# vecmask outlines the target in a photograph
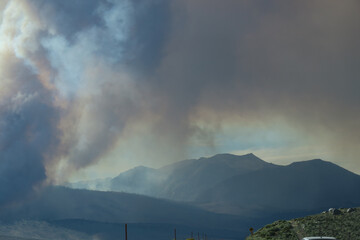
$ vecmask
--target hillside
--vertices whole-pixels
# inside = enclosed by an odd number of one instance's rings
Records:
[[[129,170],[120,174],[116,177],[111,179],[110,184],[109,190],[113,191],[133,193],[145,195],[149,196],[158,197],[159,195],[160,188],[169,175],[166,171],[162,171],[157,169],[150,168],[142,166],[140,166]]]
[[[241,217],[213,213],[190,205],[163,199],[158,199],[134,194],[71,189],[63,187],[49,187],[32,199],[21,205],[8,206],[0,211],[0,223],[10,225],[22,220],[43,221],[92,235],[99,232],[93,232],[96,228],[100,233],[107,232],[103,229],[111,229],[108,231],[114,231],[114,235],[104,237],[99,239],[112,239],[119,234],[119,228],[123,223],[127,223],[138,232],[144,234],[133,239],[143,239],[147,235],[162,236],[167,234],[171,236],[174,227],[178,226],[190,233],[190,231],[205,231],[214,236],[221,237],[227,235],[230,239],[236,236],[245,236],[245,229],[239,229],[239,226],[247,225]],[[72,228],[75,226],[79,226],[79,228]],[[165,237],[158,239],[169,239]]]
[[[94,240],[97,238],[92,238],[91,235],[86,234],[81,232],[59,226],[42,221],[26,221],[22,220],[11,224],[0,224],[0,240],[62,240]]]
[[[335,215],[328,211],[323,213],[286,221],[284,220],[277,221],[271,224],[267,225],[255,232],[253,236],[249,236],[246,240],[263,240],[267,239],[290,240],[297,240],[307,236],[331,236],[337,238],[338,240],[359,239],[360,233],[360,208],[356,208],[353,212],[347,212],[347,209],[340,209],[340,215]]]
[[[84,219],[98,221],[120,223],[172,223],[177,224],[188,223],[188,225],[218,226],[231,228],[235,226],[240,218],[226,215],[212,213],[193,206],[173,201],[148,197],[140,195],[112,192],[107,192],[84,190],[71,189],[63,187],[49,187],[40,194],[22,205],[17,205],[3,209],[0,213],[0,221],[16,221],[20,219],[50,220],[65,219]]]
[[[264,161],[252,154],[249,154],[240,156],[228,154],[219,154],[208,158],[185,160],[156,169],[140,166],[121,173],[117,177],[110,179],[77,182],[68,184],[69,187],[80,189],[103,190],[133,193],[179,201],[183,201],[190,202],[195,200],[203,192],[229,178],[236,175],[249,173],[253,171],[273,166],[273,165]]]
[[[38,240],[40,239],[36,239],[32,238],[33,239],[27,238],[23,238],[19,237],[9,236],[0,235],[0,240]]]
[[[163,184],[162,190],[160,193],[160,197],[184,201],[195,201],[199,195],[211,187],[233,176],[249,173],[261,169],[266,169],[273,165],[264,161],[252,154],[248,154],[240,156],[228,154],[219,154],[209,158],[202,158],[195,160],[188,160],[173,164],[160,169],[158,171],[165,171],[169,173],[168,176],[169,176]]]
[[[274,166],[270,168],[264,168],[250,173],[237,175],[229,178],[204,192],[197,199],[198,202],[217,204],[218,207],[223,205],[223,212],[235,211],[233,209],[238,206],[246,206],[255,210],[264,211],[275,211],[279,212],[288,211],[301,211],[316,210],[333,207],[352,206],[360,204],[360,192],[356,190],[360,188],[360,176],[355,174],[329,162],[318,160],[307,161],[294,163],[287,166]]]
[[[124,239],[125,229],[123,223],[114,223],[93,221],[78,219],[63,219],[65,220],[45,221],[24,220],[10,224],[0,224],[0,240],[109,240]],[[159,240],[166,240],[173,239],[174,235],[174,227],[177,231],[177,239],[183,240],[189,238],[194,231],[205,233],[214,240],[225,240],[244,239],[245,233],[239,237],[239,232],[235,231],[222,230],[210,228],[195,228],[191,226],[162,223],[129,223],[127,226],[129,240],[135,240],[154,239]]]

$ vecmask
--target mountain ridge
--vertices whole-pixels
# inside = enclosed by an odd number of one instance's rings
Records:
[[[169,225],[180,226],[186,225],[191,229],[219,229],[215,234],[222,233],[237,236],[245,236],[249,226],[256,227],[283,217],[287,219],[302,216],[306,213],[310,214],[328,207],[356,206],[360,205],[360,194],[357,190],[360,186],[360,176],[329,162],[317,159],[298,162],[283,166],[268,163],[252,154],[240,156],[228,154],[219,154],[212,157],[186,160],[159,170],[141,166],[120,174],[118,178],[124,189],[134,187],[141,193],[132,193],[105,191],[94,191],[61,187],[49,187],[40,192],[38,196],[22,205],[9,207],[0,212],[0,221],[15,221],[22,219],[45,221],[61,221],[65,224],[73,224],[76,218],[84,228],[91,229],[94,224],[101,230],[104,223],[120,224],[126,222],[130,224],[148,224],[159,224],[169,229]],[[148,192],[152,193],[155,197],[144,194]],[[228,239],[239,239],[238,237]]]
[[[185,160],[156,169],[141,167],[135,168],[120,174],[112,180],[112,190],[128,192],[189,203],[217,213],[246,215],[250,216],[256,212],[260,214],[264,212],[313,211],[325,207],[346,205],[360,203],[360,195],[353,190],[360,187],[360,176],[333,163],[319,159],[295,162],[287,165],[278,165],[264,161],[253,154],[249,153],[241,156],[229,154],[219,154],[206,158]],[[114,179],[120,180],[115,183]]]
[[[88,189],[94,190],[101,190],[125,192],[140,194],[169,199],[183,201],[193,201],[196,197],[195,195],[212,185],[234,175],[272,165],[262,160],[251,153],[241,156],[223,153],[225,154],[218,154],[208,158],[204,157],[197,159],[192,159],[184,160],[156,169],[143,166],[139,166],[128,170],[111,179],[105,179],[103,184],[98,182],[90,181]],[[67,184],[66,186],[74,188],[86,189],[86,185],[83,180],[82,182],[72,183]],[[189,189],[188,185],[198,187],[195,189]],[[101,188],[97,189],[93,186],[101,186]],[[103,186],[108,186],[106,189]]]
[[[317,209],[323,207],[328,207],[338,204],[342,204],[346,205],[360,203],[360,194],[355,191],[360,185],[360,176],[351,172],[332,163],[321,160],[312,160],[294,163],[284,166],[277,166],[252,172],[247,174],[234,176],[221,183],[199,196],[197,201],[204,202],[208,201],[224,205],[230,206],[235,204],[249,206],[254,205],[254,208],[266,209],[291,210],[298,210]]]

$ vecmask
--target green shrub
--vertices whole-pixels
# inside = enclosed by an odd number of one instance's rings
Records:
[[[254,235],[247,238],[249,240],[262,240],[266,239],[291,240],[295,240],[307,236],[331,236],[340,239],[359,239],[360,233],[360,208],[357,208],[356,211],[350,213],[346,213],[346,209],[339,209],[343,213],[339,215],[333,215],[330,213],[324,213],[286,221],[284,220],[280,220],[265,226],[254,233]]]

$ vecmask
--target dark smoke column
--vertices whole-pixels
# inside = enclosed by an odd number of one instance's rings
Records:
[[[33,91],[26,91],[38,83],[28,78],[27,83],[23,82],[22,88],[17,90],[5,104],[0,105],[0,207],[14,201],[20,201],[30,193],[36,185],[40,184],[46,179],[45,162],[47,157],[51,155],[52,147],[57,141],[57,132],[56,128],[57,118],[57,114],[56,110],[52,105],[48,94],[45,89],[39,88]]]

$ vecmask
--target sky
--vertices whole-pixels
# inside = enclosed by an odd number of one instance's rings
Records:
[[[269,162],[283,164],[316,158],[327,160],[360,174],[360,67],[360,2],[356,0],[296,0],[292,1],[240,0],[85,0],[68,1],[46,0],[0,0],[0,206],[23,198],[42,186],[78,180],[114,176],[123,171],[139,165],[159,167],[181,160],[223,153],[245,154],[251,152]]]

